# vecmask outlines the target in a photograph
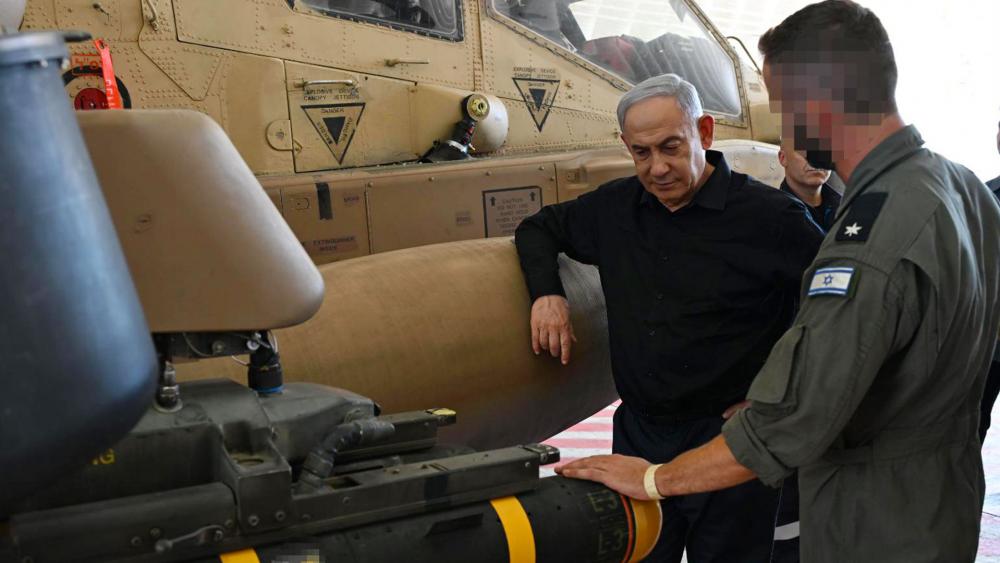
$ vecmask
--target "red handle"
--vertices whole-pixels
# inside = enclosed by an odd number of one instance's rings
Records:
[[[101,58],[102,72],[105,88],[105,93],[107,100],[107,105],[108,109],[123,109],[123,105],[121,97],[118,90],[113,67],[110,49],[102,39],[95,39],[94,43],[99,52]]]

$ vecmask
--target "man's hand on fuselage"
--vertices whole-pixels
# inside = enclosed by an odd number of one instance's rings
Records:
[[[532,306],[530,322],[532,348],[536,356],[546,349],[555,358],[560,358],[561,363],[565,365],[569,363],[572,343],[576,341],[570,317],[570,309],[567,299],[560,295],[548,295],[537,298]]]
[[[706,444],[682,454],[656,469],[655,478],[657,493],[664,497],[687,495],[718,490],[735,486],[756,478],[753,472],[738,462],[721,434]],[[645,472],[651,464],[644,459],[619,455],[603,455],[579,459],[562,466],[557,472],[566,477],[596,481],[619,493],[641,500],[651,499],[645,490],[644,479]]]

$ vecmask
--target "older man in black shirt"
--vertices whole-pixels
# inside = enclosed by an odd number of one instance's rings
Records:
[[[598,265],[607,305],[613,373],[622,402],[614,421],[614,451],[660,463],[719,435],[724,410],[742,400],[754,376],[793,317],[802,274],[817,252],[823,234],[799,202],[742,174],[731,171],[721,153],[709,150],[714,136],[714,118],[703,113],[694,87],[673,74],[644,81],[623,97],[618,109],[623,139],[636,164],[637,176],[613,181],[573,201],[548,206],[519,225],[515,239],[533,304],[531,318],[532,344],[536,354],[544,350],[568,363],[573,339],[568,306],[558,274],[557,256],[560,251],[581,262]],[[685,547],[692,562],[760,563],[769,559],[778,493],[755,481],[727,491],[664,500],[664,529],[650,562],[678,562]]]

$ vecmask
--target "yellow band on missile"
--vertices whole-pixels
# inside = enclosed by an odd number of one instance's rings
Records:
[[[641,501],[633,499],[629,499],[635,518],[635,546],[631,557],[628,561],[632,563],[640,561],[649,555],[658,541],[662,526],[662,515],[661,506],[658,501]]]
[[[219,555],[221,563],[261,563],[254,549],[247,549],[239,551],[222,554]]]
[[[491,504],[499,517],[507,539],[510,563],[535,563],[536,559],[535,544],[531,524],[525,511],[519,500],[514,496],[491,500]]]

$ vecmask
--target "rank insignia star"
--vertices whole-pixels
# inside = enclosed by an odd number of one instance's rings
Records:
[[[863,227],[856,222],[855,223],[846,227],[844,234],[847,236],[851,237],[859,235]]]
[[[882,192],[874,192],[860,194],[849,207],[844,218],[840,222],[836,232],[835,241],[856,244],[863,244],[874,234],[876,221],[882,209],[888,198],[888,193]]]

